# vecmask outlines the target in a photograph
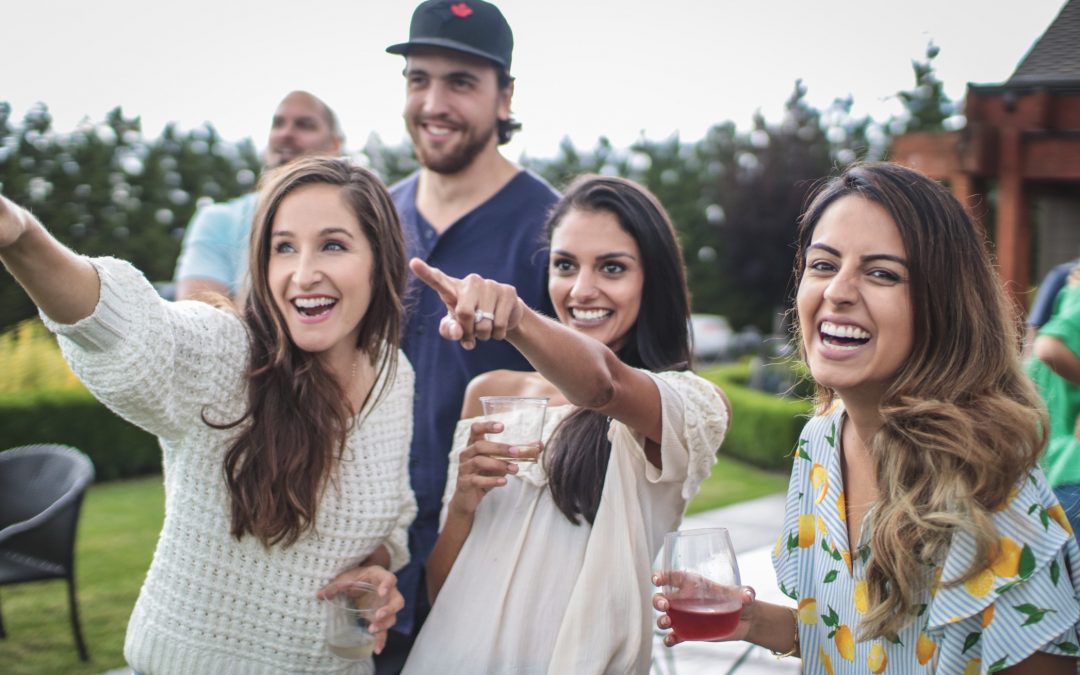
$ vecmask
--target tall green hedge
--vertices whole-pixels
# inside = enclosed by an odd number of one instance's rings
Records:
[[[783,397],[754,390],[744,386],[749,378],[748,364],[732,364],[702,371],[702,376],[719,385],[727,395],[732,405],[732,423],[720,452],[727,455],[766,469],[787,469],[791,462],[791,454],[797,443],[800,432],[812,411],[812,403],[803,399]]]
[[[87,454],[94,463],[97,481],[103,481],[160,471],[161,453],[156,437],[119,418],[84,390],[42,391],[0,396],[0,450],[36,443],[62,443],[76,448]]]

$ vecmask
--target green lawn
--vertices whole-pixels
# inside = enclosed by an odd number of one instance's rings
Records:
[[[64,580],[47,581],[0,588],[0,599],[7,638],[0,641],[0,670],[8,675],[34,674],[97,673],[124,665],[122,650],[127,621],[148,567],[163,519],[164,501],[161,475],[96,485],[87,492],[80,521],[77,543],[76,579],[81,622],[91,661],[84,663],[79,660],[71,632]]]
[[[761,497],[766,495],[786,491],[788,483],[788,474],[761,470],[733,459],[721,455],[707,480],[703,482],[699,492],[688,508],[688,513],[691,514]]]
[[[0,670],[7,675],[98,673],[124,665],[122,650],[127,621],[150,561],[163,518],[164,498],[160,475],[92,486],[84,503],[77,543],[77,569],[78,597],[84,634],[92,660],[85,664],[78,660],[69,622],[64,581],[43,582],[0,588],[0,602],[8,638],[0,641]],[[755,469],[722,456],[688,510],[693,513],[785,490],[788,477]]]

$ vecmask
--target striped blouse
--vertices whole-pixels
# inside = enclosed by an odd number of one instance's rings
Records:
[[[1024,660],[1036,650],[1067,656],[1077,656],[1080,613],[1080,551],[1063,511],[1038,468],[1019,482],[1006,507],[993,515],[1000,537],[1000,553],[986,570],[961,585],[936,584],[926,592],[915,619],[891,639],[855,640],[860,616],[869,609],[864,569],[871,553],[868,545],[871,513],[864,519],[859,547],[848,544],[839,443],[843,410],[839,405],[833,413],[811,419],[803,430],[795,458],[788,494],[784,527],[774,549],[773,560],[781,590],[798,603],[798,627],[805,673],[973,674],[993,673]],[[969,565],[975,549],[970,534],[957,532],[935,579],[957,578]]]

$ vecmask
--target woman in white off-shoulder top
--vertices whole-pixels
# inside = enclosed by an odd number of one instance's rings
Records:
[[[587,175],[574,183],[552,213],[548,228],[551,247],[549,292],[561,324],[533,312],[518,298],[513,288],[474,276],[458,281],[416,259],[410,264],[421,279],[439,291],[449,310],[440,332],[468,349],[478,340],[506,339],[531,361],[536,373],[496,371],[478,377],[469,387],[454,443],[440,535],[427,567],[428,588],[435,603],[406,665],[405,673],[645,673],[649,670],[652,640],[649,573],[665,532],[677,529],[687,505],[710,470],[728,425],[729,412],[721,391],[689,370],[689,303],[682,257],[671,223],[659,202],[641,186],[621,179]],[[529,458],[530,451],[483,440],[498,428],[480,418],[480,395],[542,396],[551,398],[542,451],[536,463],[514,464],[496,456]]]

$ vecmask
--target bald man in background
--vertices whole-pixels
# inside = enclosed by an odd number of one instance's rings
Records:
[[[176,300],[197,299],[221,295],[236,299],[246,279],[249,238],[257,204],[257,193],[253,192],[224,203],[216,203],[198,210],[186,230],[174,276],[176,284]],[[264,160],[265,169],[274,169],[297,158],[316,155],[339,155],[345,139],[335,114],[323,101],[308,92],[294,90],[281,101],[274,113]]]

